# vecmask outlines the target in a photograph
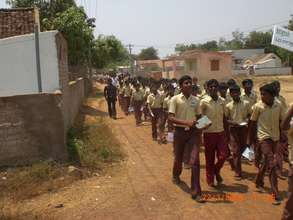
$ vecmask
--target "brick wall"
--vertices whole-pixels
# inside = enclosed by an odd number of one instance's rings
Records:
[[[51,158],[59,160],[65,160],[67,157],[67,151],[65,145],[64,125],[62,118],[62,110],[60,106],[61,95],[51,94],[36,94],[32,95],[27,95],[4,97],[0,97],[0,166],[6,166],[28,164],[38,160]]]
[[[34,33],[34,25],[37,24],[40,26],[39,21],[39,13],[37,8],[21,8],[17,9],[0,9],[0,39],[14,36],[32,33]]]

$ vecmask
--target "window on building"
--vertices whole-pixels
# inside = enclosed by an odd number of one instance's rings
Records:
[[[211,71],[219,71],[220,69],[220,61],[218,60],[211,60]]]
[[[186,71],[189,71],[193,72],[197,70],[197,61],[195,60],[189,60],[191,61],[186,61],[185,63],[185,67]]]

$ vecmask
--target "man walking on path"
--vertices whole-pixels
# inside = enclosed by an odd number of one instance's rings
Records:
[[[261,192],[264,191],[264,180],[265,172],[268,171],[269,173],[269,179],[271,187],[272,192],[275,198],[274,205],[279,205],[281,202],[281,197],[279,193],[278,187],[277,166],[277,144],[280,139],[280,123],[284,117],[284,110],[279,102],[275,98],[275,92],[274,88],[272,84],[266,84],[260,88],[261,96],[261,101],[257,102],[253,107],[249,129],[249,145],[254,142],[256,142],[260,150],[263,157],[263,160],[259,167],[259,170],[256,179],[256,186]]]
[[[134,86],[135,90],[132,92],[131,103],[131,104],[134,108],[134,113],[136,122],[136,126],[140,125],[142,121],[141,120],[142,114],[142,110],[144,98],[144,93],[140,88],[140,86],[137,82]]]
[[[229,126],[230,140],[230,144],[232,152],[233,158],[233,165],[235,173],[235,179],[239,181],[242,177],[241,160],[242,154],[245,149],[247,137],[247,130],[248,120],[251,113],[250,109],[250,105],[248,101],[242,100],[240,97],[240,93],[241,93],[239,85],[235,85],[230,88],[230,95],[233,100],[227,104],[225,109],[225,113]]]
[[[107,102],[108,106],[108,112],[110,117],[114,119],[116,119],[116,110],[117,92],[117,88],[112,84],[112,80],[110,77],[108,80],[108,84],[104,89],[104,96]]]
[[[152,130],[152,137],[154,141],[157,141],[158,135],[158,125],[161,121],[162,114],[163,100],[162,95],[158,93],[157,86],[155,85],[154,84],[151,88],[151,94],[148,96],[147,101],[148,108],[151,116]],[[161,142],[163,137],[162,138],[161,133],[159,133],[159,142]]]
[[[184,154],[184,151],[190,148],[191,150],[189,163],[191,166],[191,197],[198,202],[204,202],[201,197],[200,174],[200,161],[199,156],[200,146],[197,145],[198,141],[197,140],[198,136],[196,134],[197,129],[195,126],[197,120],[201,114],[200,110],[199,99],[191,95],[192,91],[192,80],[190,76],[186,75],[180,78],[179,82],[181,93],[173,97],[170,102],[169,111],[169,119],[173,124],[175,128],[174,137],[174,154],[173,177],[173,182],[176,184],[181,184],[180,175],[182,171],[182,166]]]
[[[206,98],[202,99],[200,105],[202,114],[206,116],[210,119],[212,123],[210,127],[204,131],[204,142],[205,150],[206,166],[206,170],[207,184],[211,187],[215,187],[214,180],[215,176],[219,185],[223,180],[220,174],[220,171],[223,166],[228,154],[228,147],[227,142],[229,137],[227,123],[224,113],[225,105],[225,100],[218,96],[218,92],[219,84],[216,79],[212,79],[207,82],[208,95],[209,94]],[[217,161],[215,164],[215,158],[217,155]]]

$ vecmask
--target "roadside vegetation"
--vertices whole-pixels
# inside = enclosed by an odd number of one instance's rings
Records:
[[[106,167],[117,165],[124,158],[124,154],[121,150],[119,142],[114,136],[111,130],[106,123],[104,117],[105,113],[88,105],[92,102],[97,102],[97,98],[101,97],[100,91],[94,91],[93,94],[83,106],[80,113],[77,118],[75,124],[68,132],[68,139],[67,144],[69,157],[69,161],[62,163],[54,161],[40,161],[28,166],[9,168],[3,168],[0,171],[0,210],[3,202],[7,199],[15,201],[19,201],[37,196],[44,193],[56,191],[71,184],[76,181],[90,177],[94,175],[102,175]]]

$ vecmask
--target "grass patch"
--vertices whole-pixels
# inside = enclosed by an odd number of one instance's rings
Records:
[[[53,191],[59,188],[67,185],[73,181],[81,177],[73,176],[69,175],[67,171],[67,165],[58,163],[53,161],[41,161],[29,166],[10,168],[0,171],[0,198],[8,197],[14,200],[20,200],[30,198],[41,194],[49,191]]]
[[[68,135],[68,149],[70,158],[73,162],[77,163],[82,167],[93,169],[99,169],[103,168],[106,164],[118,162],[124,157],[124,153],[121,150],[120,145],[118,141],[115,137],[111,130],[105,123],[103,118],[98,116],[88,126],[86,123],[78,124],[69,130]]]

